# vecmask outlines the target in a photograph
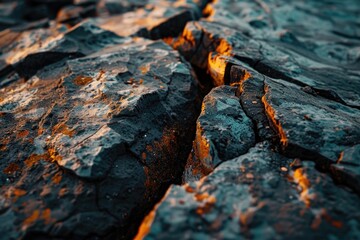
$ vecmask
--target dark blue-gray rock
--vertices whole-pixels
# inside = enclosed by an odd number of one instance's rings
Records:
[[[25,83],[17,82],[0,90],[0,144],[1,171],[0,175],[1,191],[1,218],[0,232],[5,239],[13,238],[38,238],[47,236],[53,238],[129,237],[136,232],[137,224],[145,214],[162,195],[171,182],[180,181],[184,164],[190,150],[193,137],[189,132],[195,124],[197,107],[195,102],[197,87],[188,64],[181,61],[179,54],[161,41],[156,42],[142,39],[130,40],[122,45],[105,38],[105,44],[95,49],[96,45],[82,46],[85,57],[65,61],[64,66],[54,65],[43,68]],[[96,33],[102,33],[102,30],[95,28]]]
[[[336,164],[331,164],[331,171],[336,181],[345,185],[349,186],[353,189],[358,193],[360,193],[360,145],[356,145],[346,149],[341,153],[339,158]]]
[[[182,31],[187,22],[190,21],[199,19],[201,15],[201,5],[196,4],[193,0],[179,2],[175,1],[150,1],[144,8],[140,8],[120,15],[116,15],[108,17],[97,18],[98,25],[107,30],[114,32],[120,36],[139,36],[153,39],[157,39],[173,37],[177,37]],[[117,24],[121,22],[123,24]]]
[[[266,78],[265,83],[266,92],[263,101],[265,104],[267,114],[274,124],[281,137],[281,140],[288,155],[295,157],[303,157],[307,159],[313,159],[321,164],[323,160],[335,162],[340,156],[341,152],[348,148],[360,143],[360,131],[359,127],[360,123],[360,111],[341,104],[318,96],[314,96],[301,90],[298,86],[284,81],[277,81]]]
[[[184,181],[187,182],[197,180],[208,174],[220,164],[225,161],[244,154],[255,144],[255,135],[252,122],[247,116],[243,110],[240,104],[239,98],[235,96],[236,87],[222,86],[214,89],[203,99],[202,110],[196,124],[196,134],[192,151],[188,159],[184,174]]]
[[[227,161],[218,166],[213,173],[199,181],[182,186],[171,186],[164,198],[155,208],[151,214],[152,219],[148,219],[141,228],[148,230],[139,233],[146,239],[286,239],[291,238],[300,239],[307,238],[314,239],[323,238],[327,239],[338,238],[356,239],[359,232],[360,212],[359,214],[360,203],[357,196],[343,188],[336,186],[328,175],[318,172],[310,162],[302,162],[300,166],[294,167],[293,162],[298,160],[289,159],[271,151],[269,143],[260,143],[246,154],[232,160]]]

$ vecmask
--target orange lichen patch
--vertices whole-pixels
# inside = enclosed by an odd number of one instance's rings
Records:
[[[46,223],[44,224],[48,224],[52,221],[51,216],[51,211],[48,207],[47,209],[41,210],[34,210],[32,214],[27,218],[24,220],[23,224],[25,227],[32,224],[37,221],[40,220],[42,220]]]
[[[51,162],[58,161],[62,160],[62,158],[57,152],[54,148],[49,148],[48,151],[48,156],[49,156],[48,160]]]
[[[37,155],[39,154],[35,154],[29,155],[31,156],[24,161],[27,166],[30,167],[34,165],[40,160],[42,159],[45,160],[48,158],[48,154],[47,153],[43,154]]]
[[[25,219],[23,223],[25,225],[29,225],[33,223],[37,220],[38,220],[40,216],[40,212],[39,210],[35,210],[32,214],[32,215]]]
[[[15,188],[12,193],[14,193],[12,194],[16,197],[20,197],[26,195],[27,192],[25,190],[21,189]]]
[[[59,184],[60,183],[62,179],[62,175],[61,172],[59,172],[55,174],[52,178],[52,182],[56,183],[54,184]]]
[[[10,139],[5,139],[1,141],[0,142],[0,151],[5,151],[7,149],[7,145],[10,143]]]
[[[33,154],[28,158],[24,161],[27,166],[30,167],[34,165],[40,160],[44,160],[49,162],[60,161],[62,158],[57,152],[54,148],[49,148],[47,152],[43,154]]]
[[[285,132],[282,127],[280,122],[277,118],[276,113],[275,111],[267,101],[266,98],[266,96],[265,95],[262,97],[262,101],[264,105],[266,114],[267,114],[268,118],[270,118],[270,119],[274,126],[277,130],[280,137],[280,142],[283,146],[287,146],[288,142],[288,140]],[[268,88],[265,89],[265,94],[268,92]]]
[[[2,97],[0,97],[0,103],[4,101],[5,99]]]
[[[53,127],[52,132],[53,136],[54,135],[58,133],[61,133],[70,137],[71,137],[75,134],[75,130],[73,130],[69,129],[69,128],[65,123],[61,122],[57,124]]]
[[[304,172],[303,168],[299,168],[295,170],[293,176],[294,182],[298,184],[300,188],[300,199],[305,203],[307,207],[310,207],[311,200],[314,199],[314,195],[309,193],[309,189],[311,186],[310,182],[307,177],[307,176]]]
[[[141,73],[144,74],[145,74],[150,71],[150,65],[148,64],[144,65],[143,65],[138,68]]]
[[[3,173],[8,174],[12,174],[20,170],[20,169],[19,165],[18,165],[14,163],[10,163],[3,171]]]
[[[199,193],[195,194],[194,197],[196,201],[202,201],[208,198],[209,198],[210,195],[206,192],[204,193],[199,194],[201,193]]]
[[[144,151],[141,155],[142,160],[146,160],[146,153]]]
[[[18,138],[18,139],[27,137],[28,136],[30,132],[27,130],[22,130],[18,132],[16,137]]]
[[[338,228],[342,228],[343,227],[343,223],[342,222],[337,220],[333,220],[333,218],[327,213],[326,209],[322,208],[320,212],[317,214],[316,215],[311,225],[311,228],[315,230],[318,229],[322,221],[322,219],[324,219],[334,227]]]
[[[196,201],[201,203],[201,205],[196,209],[196,213],[201,214],[199,215],[208,213],[216,202],[216,198],[214,196],[210,195],[206,192],[202,193],[197,193],[193,196]]]
[[[87,85],[89,83],[93,80],[92,77],[86,76],[78,76],[73,80],[76,85],[81,86]]]
[[[196,209],[196,213],[200,215],[205,214],[210,212],[210,211],[213,207],[216,202],[216,198],[213,196],[208,196],[205,200],[204,204],[201,206],[200,206]]]
[[[195,191],[192,187],[187,184],[184,186],[186,192],[190,193],[194,193]]]
[[[68,192],[67,188],[61,188],[58,194],[60,196],[58,197],[63,197],[67,192],[68,194]]]

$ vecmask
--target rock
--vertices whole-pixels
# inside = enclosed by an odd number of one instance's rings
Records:
[[[107,46],[119,43],[123,43],[127,41],[113,33],[102,29],[89,22],[84,22],[65,33],[47,37],[45,34],[50,33],[47,30],[43,35],[40,29],[40,36],[46,38],[41,42],[37,42],[32,44],[27,48],[17,51],[17,55],[11,55],[5,60],[9,63],[13,65],[16,72],[22,77],[27,79],[35,75],[37,71],[49,65],[60,61],[61,60],[71,59],[81,57],[87,55]]]
[[[291,171],[291,160],[271,151],[267,143],[260,143],[248,153],[219,165],[210,175],[195,183],[182,186],[171,186],[164,198],[156,207],[151,214],[152,218],[142,224],[147,224],[148,231],[140,232],[138,236],[144,235],[144,239],[191,239],[195,238],[214,239],[222,239],[249,238],[258,239],[315,238],[322,238],[339,237],[354,238],[358,232],[359,214],[357,210],[360,206],[357,196],[340,187],[336,187],[328,175],[317,172],[311,163],[305,161],[303,167]],[[290,170],[286,173],[280,169],[285,167]],[[139,229],[146,229],[144,225]]]
[[[0,123],[1,129],[0,172],[1,194],[6,204],[2,206],[0,231],[4,238],[32,238],[45,237],[57,238],[120,237],[129,237],[136,231],[137,223],[154,203],[159,200],[169,184],[180,179],[185,161],[191,147],[192,135],[188,133],[194,125],[196,117],[196,83],[187,64],[181,61],[179,55],[164,43],[141,39],[131,40],[123,44],[105,36],[105,43],[99,47],[96,42],[73,50],[82,52],[88,56],[65,61],[63,66],[54,64],[41,69],[25,83],[15,83],[0,90]],[[81,25],[63,37],[69,39],[82,37],[78,31],[87,32]],[[103,33],[102,29],[91,28],[93,37]]]
[[[313,159],[321,164],[321,160],[336,161],[339,157],[341,152],[347,148],[360,143],[360,131],[358,127],[360,122],[358,117],[360,113],[358,110],[324,98],[314,96],[300,90],[298,86],[282,81],[278,81],[265,79],[266,93],[263,99],[268,117],[271,119],[279,134],[282,142],[288,154],[293,157],[300,156],[307,159]]]
[[[114,32],[120,36],[139,36],[154,39],[154,40],[167,37],[175,37],[179,35],[188,21],[195,20],[200,18],[201,9],[195,4],[192,1],[181,3],[169,1],[154,1],[154,4],[148,4],[145,8],[141,8],[134,11],[106,18],[98,18],[98,25],[107,30]],[[123,24],[116,24],[120,22]]]
[[[255,135],[253,129],[253,125],[251,121],[246,115],[241,107],[239,100],[235,95],[235,87],[222,86],[213,89],[204,99],[202,106],[202,111],[197,121],[196,137],[193,143],[193,149],[188,159],[184,174],[184,181],[187,182],[197,180],[206,175],[222,162],[244,154],[255,144]]]
[[[359,176],[360,56],[359,5],[357,0],[340,1],[230,0],[215,1],[201,0],[63,0],[1,0],[0,7],[0,232],[3,239],[130,239],[139,231],[135,239],[295,239],[357,239],[360,233]],[[203,106],[199,117],[201,101]]]
[[[224,84],[222,79],[226,69],[227,61],[223,59],[223,56],[232,56],[233,59],[239,60],[249,65],[259,72],[271,78],[282,79],[295,83],[303,87],[309,86],[317,90],[317,93],[322,96],[349,106],[359,108],[360,104],[358,100],[360,96],[358,94],[360,73],[356,67],[358,57],[354,55],[352,62],[347,62],[341,65],[322,58],[313,53],[314,49],[304,49],[306,44],[295,40],[284,43],[279,40],[266,39],[251,38],[247,32],[241,31],[216,22],[210,22],[202,20],[195,22],[189,22],[185,27],[183,34],[177,39],[169,42],[178,50],[192,63],[200,68],[207,69],[211,73],[215,71],[223,73],[218,76],[213,77],[216,85]],[[347,52],[356,51],[352,48],[348,48]],[[358,43],[352,43],[358,47]],[[342,84],[345,82],[349,82],[349,84]]]
[[[63,23],[67,23],[72,25],[76,25],[76,24],[81,22],[82,20],[87,18],[96,16],[96,10],[95,6],[90,5],[92,6],[71,6],[63,7],[58,13],[56,19],[57,22]]]
[[[351,187],[355,191],[360,194],[360,145],[356,145],[346,149],[341,153],[339,158],[336,164],[332,164],[330,168],[333,175],[335,179],[339,182]]]
[[[230,85],[238,86],[237,93],[240,97],[241,103],[245,112],[254,123],[256,128],[255,132],[257,135],[258,140],[262,141],[269,140],[273,140],[276,136],[275,132],[272,129],[269,122],[265,112],[265,108],[263,103],[261,99],[265,93],[264,90],[264,85],[265,77],[254,70],[250,67],[245,65],[246,64],[236,62],[236,65],[231,66],[229,77],[230,81]]]

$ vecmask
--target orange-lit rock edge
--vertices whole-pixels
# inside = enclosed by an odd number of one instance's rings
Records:
[[[266,96],[270,90],[269,89],[266,85],[265,90],[265,94],[262,98],[262,101],[264,105],[266,114],[271,121],[273,125],[276,129],[278,133],[280,138],[280,142],[283,146],[287,146],[288,144],[288,139],[286,134],[278,118],[277,117],[275,110],[273,109],[266,99]]]
[[[158,208],[164,200],[165,199],[166,199],[170,191],[170,188],[169,188],[163,197],[155,206],[147,216],[145,217],[140,226],[137,234],[134,238],[134,240],[142,240],[150,231],[151,227],[156,215],[156,212]]]

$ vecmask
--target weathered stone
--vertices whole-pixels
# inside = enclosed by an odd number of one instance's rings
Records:
[[[331,165],[331,172],[336,180],[339,182],[351,187],[353,189],[360,194],[360,145],[356,145],[346,149],[341,153],[339,158],[336,164]]]
[[[63,0],[2,0],[0,6],[0,40],[0,233],[3,239],[117,239],[133,237],[142,219],[161,198],[170,184],[181,182],[181,175],[189,185],[172,186],[165,197],[143,221],[137,238],[145,236],[150,239],[304,239],[357,239],[360,233],[359,194],[360,97],[359,6],[357,0],[340,1],[230,0],[213,1],[203,0]],[[182,58],[189,60],[199,81],[198,86],[188,65]],[[200,104],[206,94],[202,112],[196,123]],[[176,49],[182,56],[168,47],[164,42]],[[164,40],[154,42],[143,38]]]
[[[167,1],[156,1],[153,4],[146,5],[146,8],[141,8],[134,11],[106,18],[99,18],[98,21],[99,26],[110,31],[114,32],[120,36],[139,36],[154,39],[158,39],[168,37],[174,37],[181,33],[185,25],[189,21],[199,19],[201,13],[201,9],[191,1],[182,3]],[[123,24],[118,24],[120,22]]]
[[[358,57],[354,56],[353,62],[348,62],[342,65],[336,64],[310,53],[311,49],[301,49],[306,44],[295,41],[282,44],[278,40],[273,43],[267,39],[250,38],[247,33],[228,27],[216,22],[208,22],[203,20],[196,22],[189,22],[180,38],[170,43],[183,54],[192,63],[204,69],[219,71],[225,74],[226,62],[221,55],[230,56],[247,64],[268,77],[282,79],[295,83],[302,86],[309,86],[315,88],[320,95],[350,106],[358,108],[360,106],[359,83],[360,73],[357,67],[353,67],[357,64]],[[219,85],[218,82],[221,81],[214,77],[215,85]],[[345,82],[349,82],[349,84],[342,84]],[[357,43],[353,43],[357,47]],[[351,51],[352,48],[346,51]]]
[[[191,146],[192,135],[188,132],[195,123],[196,113],[195,99],[196,95],[196,85],[188,65],[180,61],[178,54],[162,42],[155,42],[139,39],[121,45],[105,37],[105,43],[100,48],[96,45],[86,45],[81,50],[87,57],[64,61],[66,65],[52,65],[42,69],[25,83],[16,83],[0,90],[1,162],[1,195],[8,201],[12,202],[11,206],[5,204],[3,213],[0,217],[4,223],[0,227],[1,234],[7,238],[11,236],[35,238],[41,236],[81,238],[96,236],[103,237],[114,233],[114,229],[119,229],[120,236],[132,236],[140,218],[162,195],[167,186],[181,177],[181,170]],[[77,31],[76,37],[81,40],[81,33],[87,34],[80,27],[71,32],[70,37]],[[104,32],[95,28],[94,32]]]
[[[150,229],[139,234],[145,234],[145,239],[192,239],[196,238],[209,239],[223,239],[250,238],[257,239],[316,238],[354,238],[359,232],[359,204],[358,197],[345,189],[335,186],[330,177],[315,170],[313,165],[308,162],[303,162],[303,167],[294,169],[290,166],[293,161],[271,151],[267,143],[260,143],[248,153],[232,160],[225,162],[216,168],[213,173],[198,182],[182,186],[171,186],[164,198],[156,207],[152,215],[153,219],[144,222]]]
[[[321,164],[321,160],[325,158],[331,161],[336,161],[339,157],[341,152],[347,148],[360,143],[360,131],[359,127],[360,122],[359,118],[360,114],[359,110],[341,104],[321,97],[317,97],[300,90],[298,86],[282,81],[278,81],[267,79],[265,81],[266,93],[263,99],[267,114],[272,121],[280,136],[287,153],[294,157],[299,156],[313,159]]]
[[[196,137],[193,143],[193,149],[188,159],[184,174],[184,181],[187,182],[197,180],[206,175],[222,162],[244,154],[255,144],[255,135],[251,121],[246,115],[241,107],[238,97],[235,96],[235,87],[222,86],[213,89],[204,99],[202,106],[202,111],[197,121]]]

